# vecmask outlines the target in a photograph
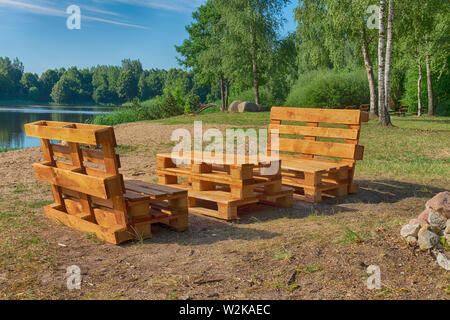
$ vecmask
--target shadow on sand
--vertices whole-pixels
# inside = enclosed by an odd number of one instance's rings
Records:
[[[238,221],[229,222],[190,213],[190,230],[180,233],[174,232],[166,227],[156,226],[152,238],[144,241],[144,243],[156,243],[160,244],[177,243],[181,245],[199,245],[210,244],[228,240],[244,240],[248,241],[273,238],[282,235],[278,232],[258,229],[250,226],[263,222],[285,218],[290,219],[301,219],[313,215],[327,216],[345,212],[355,212],[359,211],[354,204],[368,204],[395,203],[408,198],[429,198],[446,189],[392,180],[361,180],[356,182],[361,186],[358,194],[333,199],[325,198],[323,202],[314,204],[296,200],[292,208],[280,208],[263,205],[254,205],[240,209],[240,217]],[[135,243],[128,243],[123,246],[135,245]]]

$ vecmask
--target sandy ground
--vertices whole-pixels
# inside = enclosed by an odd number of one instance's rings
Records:
[[[372,180],[359,173],[357,179],[361,189],[359,194],[339,199],[329,199],[317,205],[296,201],[294,207],[289,209],[262,207],[258,210],[246,213],[237,222],[226,222],[194,214],[190,216],[190,231],[178,233],[156,225],[152,239],[115,246],[104,243],[45,218],[39,201],[52,202],[48,186],[36,183],[32,170],[32,163],[42,160],[39,148],[0,153],[0,229],[0,298],[9,299],[39,298],[56,299],[64,298],[87,299],[103,298],[111,299],[450,299],[450,274],[438,266],[429,254],[408,247],[399,235],[400,226],[420,212],[426,201],[436,193],[444,190],[446,180],[428,185],[385,179]],[[192,126],[172,126],[144,123],[135,123],[117,126],[116,133],[122,165],[121,171],[125,177],[151,182],[155,181],[155,155],[160,152],[167,152],[171,149],[170,136],[173,130],[182,127],[192,130]],[[69,291],[66,286],[66,267],[78,265],[82,273],[82,289]],[[377,265],[381,268],[382,290],[368,290],[366,284],[368,265]],[[225,125],[212,126],[224,130]]]

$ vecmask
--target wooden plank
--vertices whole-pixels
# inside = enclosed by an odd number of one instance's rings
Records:
[[[334,184],[330,183],[322,182],[314,187],[314,188],[310,185],[305,183],[304,180],[301,180],[297,178],[283,176],[283,185],[295,187],[300,188],[309,188],[312,190],[322,191],[331,190],[338,188],[339,186],[338,184]]]
[[[179,190],[181,189],[166,186],[162,185],[145,182],[136,180],[126,180],[124,185],[127,185],[127,183],[133,183],[139,186],[148,188],[149,189],[164,193],[172,196],[177,195],[181,195],[185,193],[187,193],[183,190]]]
[[[110,126],[98,125],[93,124],[77,123],[64,122],[54,121],[38,121],[30,124],[39,125],[55,127],[59,127],[72,126],[77,129],[98,130],[102,130],[108,128],[110,128]]]
[[[288,121],[309,122],[330,123],[341,124],[361,124],[361,111],[357,110],[347,110],[325,109],[298,108],[276,107],[272,107],[271,112],[271,120],[281,120]]]
[[[302,136],[310,136],[331,138],[352,139],[357,139],[358,137],[359,131],[350,129],[338,128],[312,127],[303,126],[285,125],[281,125],[271,124],[269,126],[269,130],[279,130],[279,134],[286,134]]]
[[[148,195],[155,198],[158,197],[166,197],[167,193],[153,189],[148,187],[143,184],[139,184],[134,181],[126,181],[124,182],[125,186],[125,189],[131,191],[143,194]]]
[[[79,218],[65,213],[66,212],[60,211],[60,206],[46,206],[44,209],[46,216],[51,219],[59,221],[69,227],[82,232],[95,233],[98,238],[106,241],[113,244],[118,244],[124,240],[118,237],[118,233],[126,230],[120,226],[110,227],[108,228]]]
[[[209,155],[205,153],[201,153],[198,155],[193,152],[191,154],[179,155],[173,155],[170,153],[164,153],[156,155],[160,159],[158,162],[158,167],[161,168],[164,160],[162,159],[168,159],[164,161],[169,161],[169,159],[188,160],[192,163],[196,162],[199,163],[205,162],[204,163],[219,165],[239,165],[252,164],[258,166],[264,165],[264,164],[272,159],[263,154],[253,155],[245,155],[241,157],[240,155],[234,154],[229,155],[225,154],[221,154],[217,156],[214,154]],[[168,168],[168,165],[163,167]]]
[[[40,125],[34,125],[26,124],[25,129],[27,136],[35,137],[45,139],[66,141],[70,142],[81,143],[92,145],[97,145],[97,139],[95,130],[81,129],[67,128],[46,126]]]
[[[114,184],[120,183],[118,175],[110,178],[103,178],[95,177],[49,166],[38,163],[34,163],[33,166],[37,179],[60,187],[65,188],[90,195],[103,199],[107,199],[117,192]]]
[[[94,150],[82,148],[83,160],[86,161],[90,162],[95,164],[104,165],[104,158],[103,151],[101,150]],[[52,144],[54,156],[55,156],[68,159],[70,158],[70,152],[68,147],[58,144]],[[118,154],[117,156],[117,161],[120,162]],[[119,166],[120,168],[120,163]]]
[[[290,139],[280,138],[280,151],[285,152],[290,152],[302,154],[311,154],[330,157],[335,157],[349,159],[362,160],[362,155],[363,147],[361,146],[349,144],[317,141],[309,141],[294,139]]]

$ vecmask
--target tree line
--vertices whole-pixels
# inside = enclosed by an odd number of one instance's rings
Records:
[[[158,70],[144,70],[138,60],[123,60],[121,66],[101,66],[80,70],[75,67],[69,69],[48,70],[40,76],[23,72],[23,64],[16,59],[12,62],[7,58],[0,59],[0,99],[27,97],[33,100],[71,103],[91,101],[103,104],[117,104],[137,99],[141,101],[152,99],[147,108],[155,108],[153,115],[164,114],[164,105],[178,105],[177,112],[189,112],[205,103],[215,103],[224,111],[232,100],[252,101],[269,106],[280,105],[303,107],[340,107],[351,104],[370,104],[370,112],[383,125],[390,126],[389,110],[408,104],[410,112],[450,115],[449,96],[450,77],[449,68],[450,6],[447,1],[435,0],[308,0],[300,1],[295,10],[296,32],[282,35],[281,31],[284,23],[283,11],[289,0],[208,0],[192,14],[193,22],[185,27],[189,37],[176,47],[179,64],[185,69]]]
[[[255,103],[260,104],[262,91],[266,96],[262,102],[292,104],[305,107],[316,106],[324,107],[349,103],[370,103],[370,111],[373,116],[378,116],[380,123],[386,126],[390,125],[389,109],[396,109],[402,104],[407,104],[421,116],[426,110],[430,116],[434,114],[438,105],[440,113],[450,113],[448,89],[450,82],[448,63],[449,58],[450,8],[448,2],[439,0],[412,0],[408,1],[384,0],[301,0],[295,11],[297,31],[281,38],[280,31],[284,21],[282,11],[289,0],[209,0],[193,14],[193,23],[186,27],[189,37],[177,49],[181,56],[180,63],[193,71],[198,81],[220,89],[222,110],[227,107],[229,96],[236,92],[245,92],[251,89]],[[366,81],[361,77],[363,69],[366,74]]]
[[[16,59],[12,60],[0,57],[0,100],[21,100],[45,103],[52,102],[60,104],[92,103],[101,104],[112,104],[117,105],[137,99],[143,101],[155,98],[162,95],[166,92],[172,92],[175,97],[182,97],[193,94],[200,102],[211,98],[211,91],[209,87],[195,82],[193,72],[174,68],[167,71],[159,69],[144,70],[140,61],[127,59],[123,60],[121,66],[98,66],[87,69],[80,69],[76,67],[47,70],[40,75],[24,71],[23,63]]]

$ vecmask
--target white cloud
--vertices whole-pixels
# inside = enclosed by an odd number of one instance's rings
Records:
[[[196,8],[205,2],[205,0],[113,0],[116,2],[131,5],[139,6],[172,11],[185,12],[192,12]]]
[[[3,7],[12,8],[34,14],[61,17],[68,17],[67,13],[63,10],[50,7],[42,5],[38,5],[26,2],[17,1],[13,0],[0,0],[0,8]],[[115,20],[92,16],[82,14],[82,19],[94,21],[116,25],[137,28],[144,29],[148,29],[147,27],[143,26]],[[105,14],[119,16],[119,14],[112,12],[99,9],[92,7],[87,7],[81,5],[82,10],[84,8],[88,11]]]

